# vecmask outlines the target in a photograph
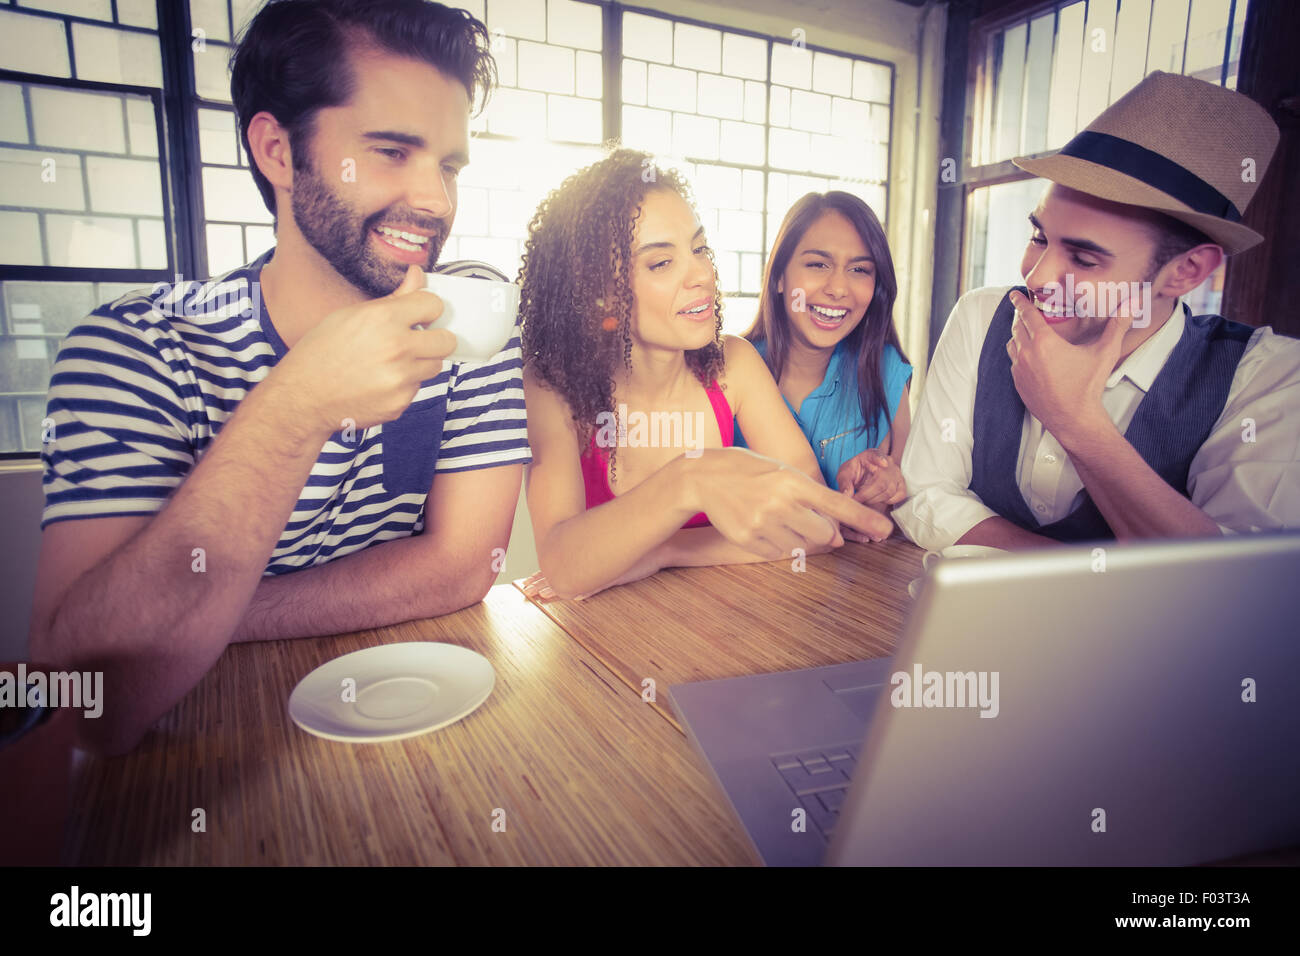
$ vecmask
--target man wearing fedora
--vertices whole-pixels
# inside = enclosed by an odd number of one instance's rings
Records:
[[[1015,164],[1051,182],[1027,220],[1031,233],[1021,266],[1024,287],[976,289],[957,301],[935,351],[902,464],[910,495],[893,513],[908,538],[933,551],[958,543],[1013,549],[1075,541],[1212,535],[1300,527],[1300,405],[1300,341],[1214,316],[1194,316],[1181,299],[1209,277],[1226,256],[1251,247],[1264,238],[1239,222],[1278,142],[1278,129],[1262,108],[1245,96],[1193,78],[1153,72],[1054,155]]]

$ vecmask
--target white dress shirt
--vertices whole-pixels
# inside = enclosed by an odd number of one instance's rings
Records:
[[[1268,327],[1254,330],[1235,372],[1222,414],[1189,466],[1191,502],[1217,522],[1225,533],[1300,528],[1300,340],[1274,334]],[[950,546],[981,521],[995,515],[969,487],[972,477],[973,416],[980,354],[997,305],[1010,287],[987,287],[968,292],[955,304],[934,353],[901,464],[910,497],[892,512],[904,535],[930,551]],[[1026,410],[1022,424],[1016,483],[1040,527],[1067,516],[1082,500],[1084,485],[1060,443]],[[1168,321],[1113,371],[1104,388],[1102,404],[1121,433],[1125,432],[1139,405],[1183,333],[1185,322],[1181,298]]]

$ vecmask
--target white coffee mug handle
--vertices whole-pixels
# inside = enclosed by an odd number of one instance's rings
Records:
[[[924,554],[922,561],[923,567],[925,570],[929,570],[935,562],[942,559],[942,554],[935,551],[929,551]]]

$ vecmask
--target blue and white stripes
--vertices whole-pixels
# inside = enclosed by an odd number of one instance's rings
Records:
[[[42,452],[46,505],[41,526],[64,520],[156,513],[197,462],[251,388],[264,378],[287,351],[260,301],[258,278],[270,252],[253,263],[208,282],[178,282],[132,293],[96,310],[65,338],[52,373],[47,408],[53,431]],[[385,460],[390,480],[398,467],[409,476],[471,470],[531,461],[527,440],[520,340],[517,327],[506,348],[484,364],[452,364],[421,386],[399,428],[393,423],[332,435],[326,442],[266,567],[267,574],[285,573],[355,552],[371,544],[421,532],[427,487],[385,488]],[[440,411],[441,431],[421,426],[430,409]],[[384,430],[401,435],[401,446],[384,450]]]

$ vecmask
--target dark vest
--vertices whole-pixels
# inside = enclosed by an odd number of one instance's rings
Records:
[[[1124,437],[1163,480],[1186,497],[1190,464],[1222,413],[1240,359],[1254,328],[1213,315],[1191,316],[1186,305],[1184,332],[1137,408]],[[1005,343],[1010,339],[1014,310],[1007,293],[997,307],[981,351],[973,416],[972,480],[969,488],[998,515],[1029,531],[1066,542],[1113,539],[1115,535],[1086,491],[1074,511],[1054,523],[1039,526],[1019,489],[1016,476],[1025,407],[1015,387]]]

